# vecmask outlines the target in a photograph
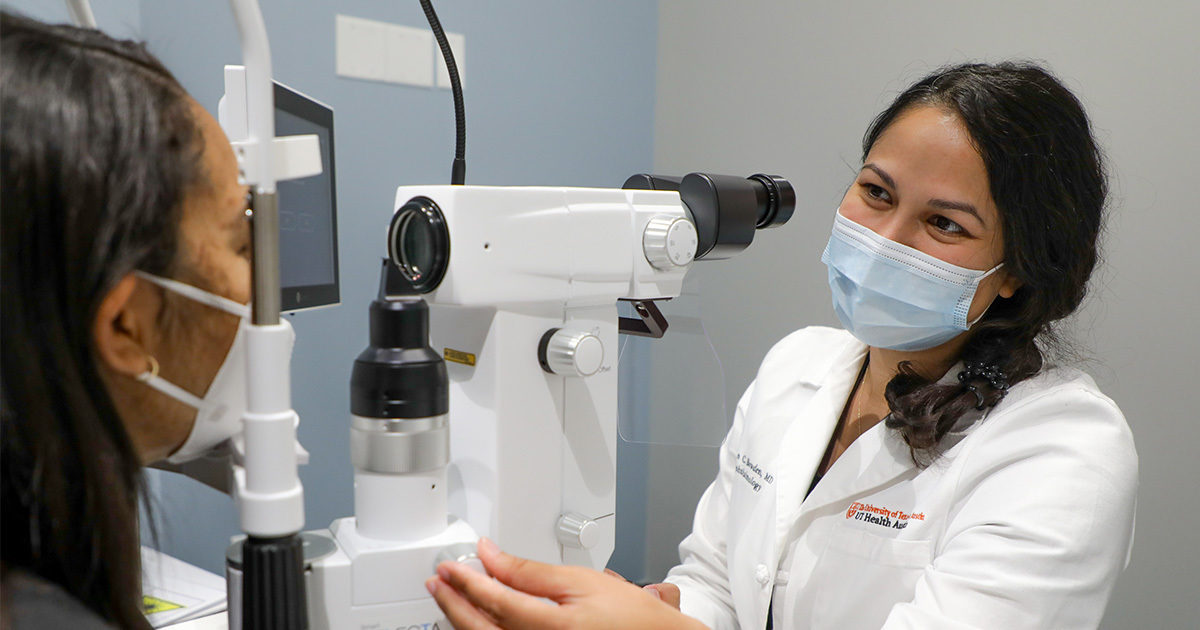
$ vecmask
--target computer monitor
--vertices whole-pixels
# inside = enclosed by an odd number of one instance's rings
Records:
[[[330,107],[275,81],[274,88],[276,136],[315,134],[319,137],[322,171],[319,175],[299,179],[280,181],[277,186],[279,200],[281,309],[286,312],[338,304],[340,300],[337,227],[336,178],[333,113]]]

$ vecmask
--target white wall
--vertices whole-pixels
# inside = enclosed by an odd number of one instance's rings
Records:
[[[1200,199],[1194,156],[1200,149],[1200,3],[1192,1],[1124,2],[1011,0],[1007,2],[724,2],[709,0],[661,0],[654,168],[663,174],[702,170],[742,174],[766,170],[792,178],[801,201],[788,226],[759,236],[752,248],[735,260],[699,266],[708,329],[725,365],[729,401],[736,401],[768,347],[788,331],[807,324],[836,324],[819,255],[828,237],[832,212],[857,168],[861,134],[870,120],[899,91],[937,65],[966,60],[1034,59],[1045,62],[1082,98],[1109,158],[1113,188],[1103,268],[1095,275],[1091,297],[1076,321],[1078,343],[1091,359],[1084,366],[1123,408],[1135,433],[1141,462],[1137,539],[1133,560],[1117,588],[1104,627],[1194,628],[1200,618],[1200,537],[1197,533],[1200,426],[1194,411],[1200,335],[1197,331]],[[651,461],[653,483],[648,491],[649,549],[658,549],[660,563],[689,525],[677,506],[692,505],[715,468],[711,449],[662,448]]]

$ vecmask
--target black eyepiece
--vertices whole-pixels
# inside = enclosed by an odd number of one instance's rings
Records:
[[[758,208],[756,229],[774,228],[782,225],[790,219],[795,209],[796,199],[795,192],[791,184],[786,179],[775,175],[756,174],[746,178],[761,185],[755,192],[758,200]]]
[[[636,189],[677,191],[697,229],[698,246],[695,258],[712,260],[730,258],[751,245],[756,229],[779,227],[790,219],[795,210],[796,194],[791,184],[781,176],[756,174],[746,178],[703,173],[691,173],[681,178],[644,174],[633,175],[625,182],[624,189]]]

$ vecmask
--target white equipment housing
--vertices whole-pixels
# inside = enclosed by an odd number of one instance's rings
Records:
[[[438,289],[427,296],[431,306],[431,345],[449,359],[451,448],[449,510],[512,553],[545,562],[604,567],[613,551],[616,473],[618,300],[676,298],[696,250],[694,226],[676,191],[533,187],[415,186],[397,189],[396,209],[415,196],[433,200],[444,214],[450,240],[448,270]],[[539,344],[549,329],[562,328],[558,373],[548,373],[539,363]],[[675,243],[654,243],[652,226],[684,222]],[[675,261],[655,268],[646,250],[665,244],[673,247]],[[596,367],[596,345],[602,352]],[[548,353],[556,353],[552,339]]]
[[[472,561],[478,535],[492,537],[506,551],[545,562],[604,567],[613,551],[616,476],[618,299],[665,299],[678,295],[697,248],[696,230],[677,192],[608,189],[454,186],[399,187],[396,197],[397,211],[415,196],[429,199],[441,212],[449,239],[445,277],[430,295],[430,345],[448,359],[450,464],[431,472],[384,476],[355,468],[355,517],[336,520],[328,531],[307,532],[308,541],[328,551],[310,559],[307,590],[312,628],[444,627],[449,624],[422,586],[440,560]],[[401,245],[391,243],[393,258]]]

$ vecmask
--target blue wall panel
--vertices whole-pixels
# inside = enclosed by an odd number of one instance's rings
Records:
[[[294,404],[301,416],[300,436],[313,458],[302,470],[308,528],[326,527],[333,519],[353,513],[352,473],[348,443],[348,380],[353,359],[367,343],[366,312],[377,286],[377,267],[397,185],[448,181],[453,145],[453,114],[450,91],[345,79],[335,76],[335,17],[337,13],[426,28],[424,16],[415,0],[403,2],[263,0],[263,10],[271,39],[276,79],[331,105],[335,112],[342,295],[342,306],[293,315],[298,337],[292,368]],[[466,35],[465,94],[468,130],[468,183],[619,186],[628,175],[651,168],[658,3],[649,0],[477,2],[437,3],[445,28]],[[241,62],[235,27],[227,3],[195,0],[145,1],[140,5],[142,37],[203,105],[213,112],[223,91],[222,64]],[[237,532],[236,515],[229,499],[190,481],[156,474],[156,505],[164,551],[218,572],[229,536]],[[637,480],[635,459],[627,467]]]

